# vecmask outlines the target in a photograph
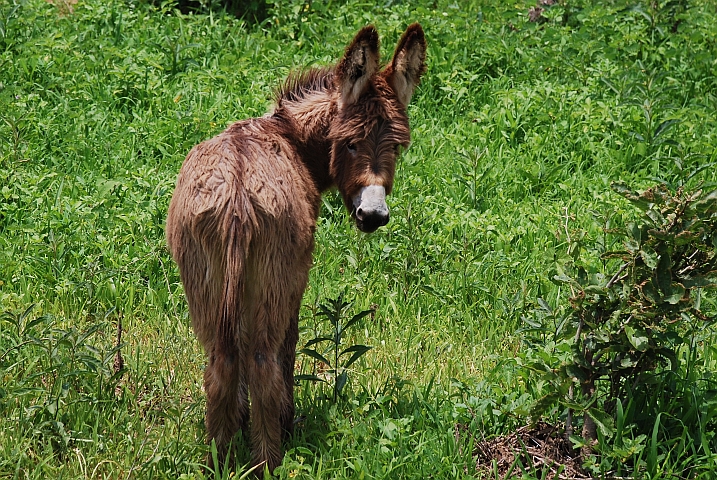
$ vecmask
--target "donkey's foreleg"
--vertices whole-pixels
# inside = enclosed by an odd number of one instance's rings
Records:
[[[209,443],[213,439],[216,443],[219,463],[223,466],[229,444],[236,433],[241,429],[246,430],[249,411],[244,368],[237,348],[233,345],[226,345],[216,344],[210,355],[209,362],[204,374],[204,385],[207,398],[206,425]],[[214,467],[211,452],[208,456],[208,463],[210,467]]]
[[[282,433],[285,438],[293,434],[295,416],[294,393],[294,371],[296,355],[296,346],[299,337],[298,320],[298,312],[289,320],[289,325],[280,354],[283,380],[285,389],[281,404],[280,419]]]

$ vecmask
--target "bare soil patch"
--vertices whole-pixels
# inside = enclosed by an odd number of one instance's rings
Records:
[[[565,480],[580,480],[593,478],[583,472],[579,451],[574,449],[570,441],[565,439],[563,429],[540,421],[537,425],[523,427],[508,435],[487,440],[477,443],[474,452],[474,456],[478,470],[494,475],[496,470],[500,479],[519,478],[524,473],[538,473],[538,477]],[[542,475],[547,471],[547,476]]]
[[[72,14],[74,11],[74,5],[76,5],[79,0],[46,0],[46,2],[51,4],[57,7],[58,11],[61,16]]]

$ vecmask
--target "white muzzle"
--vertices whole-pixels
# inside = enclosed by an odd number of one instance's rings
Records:
[[[358,228],[362,231],[369,233],[374,231],[378,228],[387,224],[389,220],[389,209],[386,203],[386,192],[384,186],[374,185],[370,185],[362,188],[352,201],[354,210],[353,213],[355,217]]]

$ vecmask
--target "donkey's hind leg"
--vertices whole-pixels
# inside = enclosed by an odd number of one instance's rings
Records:
[[[252,400],[251,417],[251,434],[252,466],[259,466],[261,472],[266,465],[271,473],[282,461],[281,440],[280,410],[285,388],[279,357],[279,347],[264,341],[266,337],[260,335],[264,338],[254,342],[248,360],[248,370],[249,386]]]
[[[289,325],[280,354],[282,373],[285,388],[280,411],[280,421],[284,440],[293,434],[295,415],[294,392],[294,371],[296,355],[296,346],[299,337],[298,320],[298,309],[289,321]]]
[[[220,341],[214,345],[204,376],[204,384],[207,397],[206,426],[209,442],[213,439],[216,443],[219,464],[223,466],[231,440],[240,429],[246,431],[249,412],[247,390],[243,365],[238,348],[232,343]],[[219,467],[213,464],[213,459],[210,451],[208,461],[210,466]],[[231,458],[230,464],[234,463]]]

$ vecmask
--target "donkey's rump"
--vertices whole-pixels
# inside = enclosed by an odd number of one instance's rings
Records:
[[[262,124],[264,119],[253,119],[234,124],[221,134],[194,147],[183,164],[168,215],[167,230],[168,245],[180,268],[180,274],[186,290],[194,330],[209,355],[211,351],[226,283],[244,280],[254,287],[266,285],[267,277],[272,271],[274,277],[282,277],[279,271],[290,272],[310,261],[316,212],[312,206],[320,193],[307,187],[302,168],[290,161],[291,148],[281,136],[268,133]],[[243,271],[227,272],[228,255],[239,255],[238,261]],[[249,295],[246,302],[238,301],[237,307],[244,311],[252,305],[251,291],[244,291],[236,293]],[[245,278],[227,278],[230,274]],[[246,316],[249,322],[255,316],[251,314]],[[299,287],[287,285],[291,290]]]

